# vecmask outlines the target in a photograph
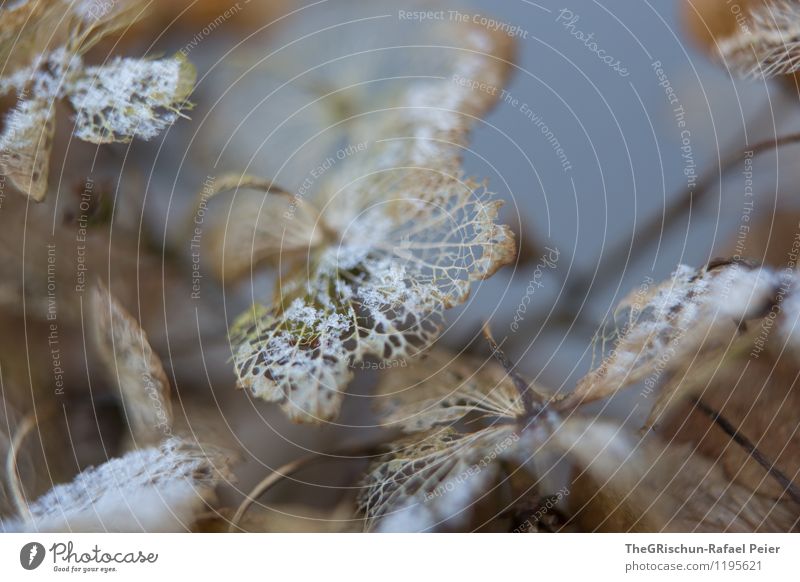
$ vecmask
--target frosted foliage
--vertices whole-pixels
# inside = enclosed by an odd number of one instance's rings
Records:
[[[30,506],[32,521],[21,525],[24,529],[44,531],[143,531],[147,532],[184,531],[191,527],[195,516],[213,496],[213,490],[225,469],[201,450],[186,442],[171,438],[158,448],[141,449],[82,472],[70,483],[56,486]]]
[[[417,354],[436,338],[441,328],[443,311],[466,300],[471,282],[485,278],[513,257],[513,237],[507,228],[495,224],[499,204],[485,201],[486,192],[461,188],[453,191],[450,199],[398,224],[385,214],[387,206],[372,208],[355,219],[344,234],[338,247],[320,245],[307,268],[299,268],[282,279],[280,293],[284,304],[249,311],[233,326],[232,339],[237,346],[235,362],[240,385],[268,401],[279,402],[294,420],[320,421],[337,415],[344,388],[352,376],[352,367],[369,355],[391,362]]]
[[[741,76],[755,78],[766,78],[793,73],[800,70],[800,4],[791,0],[779,0],[768,2],[750,11],[747,28],[737,27],[736,34],[719,42],[718,49],[721,56],[730,69]]]
[[[367,518],[366,529],[382,531],[428,531],[458,527],[468,520],[476,501],[495,483],[499,464],[491,461],[511,450],[518,439],[511,426],[483,430],[477,433],[462,435],[451,429],[417,435],[394,443],[392,450],[374,464],[367,474],[358,504]]]
[[[1,169],[18,189],[38,202],[45,197],[56,101],[65,98],[76,110],[74,135],[83,140],[99,143],[130,140],[133,136],[151,139],[178,118],[194,81],[194,70],[180,57],[157,60],[143,60],[117,57],[106,65],[90,67],[84,64],[83,55],[101,38],[138,20],[143,14],[143,2],[136,0],[117,0],[113,2],[42,0],[29,10],[22,3],[17,7],[4,6],[0,28],[0,51],[13,51],[14,60],[0,76],[0,95],[16,92],[18,104],[6,114],[3,132],[0,136]],[[10,45],[6,23],[19,37]]]
[[[605,332],[596,339],[603,357],[599,365],[583,378],[571,396],[573,400],[601,398],[643,379],[655,371],[663,372],[685,364],[699,353],[726,345],[736,337],[740,325],[749,319],[762,316],[775,294],[778,278],[768,270],[753,270],[738,263],[697,271],[685,266],[679,267],[670,279],[650,289],[638,289],[620,304],[610,339],[614,340],[612,350]]]
[[[76,78],[69,88],[69,99],[76,111],[75,122],[75,134],[78,138],[95,143],[126,141],[135,136],[146,140],[153,138],[178,119],[181,103],[186,97],[191,83],[186,80],[185,62],[177,58],[152,61],[128,58],[116,58],[106,65],[86,68],[80,76]]]
[[[12,181],[15,186],[26,192],[36,201],[42,200],[46,192],[50,156],[55,126],[55,116],[49,102],[40,100],[28,100],[21,103],[7,115],[5,128],[0,137],[0,171]]]
[[[413,356],[431,344],[441,332],[443,311],[466,301],[472,282],[491,276],[497,269],[513,260],[515,249],[512,231],[496,223],[501,203],[493,201],[483,185],[461,178],[461,152],[471,126],[496,99],[486,92],[467,90],[447,78],[413,82],[375,115],[357,118],[347,125],[351,144],[363,144],[334,166],[320,183],[316,198],[299,201],[298,212],[282,230],[289,241],[308,241],[304,250],[291,243],[280,255],[285,268],[279,282],[276,305],[248,310],[233,326],[234,359],[239,385],[266,400],[280,403],[293,420],[317,422],[336,417],[354,366],[369,356],[390,363]],[[452,25],[443,29],[449,38],[457,36],[464,48],[443,49],[437,54],[454,74],[469,76],[500,86],[504,83],[513,46],[509,38],[477,27]],[[259,246],[249,243],[231,253],[251,257]]]

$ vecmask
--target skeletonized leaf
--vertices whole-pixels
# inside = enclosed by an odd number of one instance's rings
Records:
[[[229,478],[224,458],[212,450],[205,450],[185,441],[170,439],[157,448],[140,449],[82,472],[70,483],[58,485],[29,506],[33,519],[23,522],[7,522],[0,525],[0,530],[13,531],[88,532],[94,531],[127,532],[176,532],[189,530],[197,516],[214,497],[214,489],[220,480]]]
[[[387,362],[413,356],[432,343],[441,331],[443,311],[466,301],[472,282],[490,277],[498,268],[512,261],[516,250],[511,230],[496,223],[501,203],[491,200],[485,187],[461,177],[461,155],[470,128],[497,98],[498,93],[473,91],[451,81],[456,74],[500,87],[507,75],[514,45],[509,36],[472,25],[449,25],[447,38],[460,38],[462,46],[444,47],[437,55],[451,68],[448,77],[410,81],[385,107],[353,121],[349,128],[351,143],[366,144],[334,167],[320,184],[318,197],[307,202],[315,207],[325,242],[304,252],[303,261],[288,265],[278,284],[277,301],[270,307],[254,306],[235,323],[231,333],[238,384],[264,400],[279,402],[293,420],[319,422],[338,415],[344,389],[353,375],[352,366],[370,355]]]
[[[471,414],[500,418],[520,418],[525,412],[520,395],[504,370],[493,361],[488,362],[469,357],[461,357],[442,349],[435,349],[428,352],[422,361],[406,368],[394,369],[383,377],[378,393],[381,398],[379,404],[382,420],[390,426],[399,425],[405,432],[419,432],[430,429],[437,425],[450,424]]]
[[[19,2],[3,9],[3,23],[0,27],[0,56],[13,56],[13,62],[7,62],[0,80],[0,95],[15,91],[18,97],[17,106],[6,114],[5,128],[0,138],[0,168],[23,193],[40,202],[45,196],[56,101],[67,98],[76,109],[75,136],[96,143],[130,140],[135,134],[148,140],[177,119],[194,82],[194,69],[181,57],[151,61],[118,58],[103,66],[84,67],[83,55],[101,38],[128,26],[140,18],[147,3],[142,0],[118,0],[113,2],[94,0],[67,2],[60,0],[37,0],[35,8],[28,2]],[[5,26],[7,16],[13,24],[23,18],[24,24],[16,37]]]
[[[430,207],[429,214],[396,225],[384,215],[385,208],[371,209],[355,219],[338,246],[320,250],[306,267],[300,266],[279,280],[280,303],[270,308],[253,307],[236,322],[231,335],[239,384],[260,398],[281,403],[285,411],[294,419],[313,422],[333,418],[338,412],[345,387],[353,375],[352,365],[371,355],[386,361],[397,361],[416,354],[432,343],[441,329],[443,311],[466,300],[471,282],[485,278],[513,258],[514,246],[510,232],[495,223],[499,204],[485,200],[486,193],[462,187],[444,204]]]
[[[520,440],[514,427],[507,425],[465,435],[448,428],[410,437],[394,443],[391,451],[376,461],[367,475],[359,502],[360,507],[367,518],[366,529],[401,532],[416,531],[430,531],[447,527],[456,527],[469,519],[473,506],[494,483],[498,473],[497,458],[508,452]]]
[[[137,322],[110,293],[105,287],[98,283],[93,292],[92,307],[94,318],[93,334],[97,348],[110,375],[116,379],[134,442],[138,446],[144,446],[159,442],[166,435],[171,434],[173,418],[169,382],[160,360],[151,348],[146,335]]]
[[[680,267],[669,280],[646,291],[637,291],[622,302],[617,315],[624,322],[619,326],[613,348],[600,364],[580,380],[574,392],[567,396],[566,402],[573,404],[604,398],[627,386],[643,380],[656,380],[671,370],[685,365],[701,353],[725,347],[735,340],[743,323],[752,318],[762,317],[774,298],[780,280],[771,271],[764,269],[753,269],[737,263],[698,271],[684,266]],[[670,398],[670,393],[662,393],[659,398]]]

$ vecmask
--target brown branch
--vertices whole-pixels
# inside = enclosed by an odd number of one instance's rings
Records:
[[[483,325],[483,334],[492,350],[492,355],[503,367],[510,378],[521,397],[525,412],[530,416],[537,414],[541,409],[541,403],[535,403],[532,391],[529,384],[518,372],[515,365],[507,357],[495,340],[491,332],[488,322]]]
[[[605,260],[600,260],[594,272],[581,274],[570,284],[566,294],[568,299],[574,300],[576,296],[583,296],[593,284],[606,285],[610,275],[619,273],[626,264],[655,242],[669,229],[675,226],[681,218],[695,206],[703,202],[708,196],[717,180],[751,153],[753,158],[763,153],[777,150],[782,146],[800,143],[800,133],[793,133],[778,138],[762,141],[738,151],[724,159],[718,168],[708,172],[698,180],[694,188],[686,188],[681,195],[672,201],[663,214],[657,214],[649,218],[634,234],[633,240],[620,242],[604,255]]]

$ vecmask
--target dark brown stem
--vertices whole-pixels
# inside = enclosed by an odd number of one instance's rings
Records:
[[[503,367],[511,379],[521,398],[525,411],[528,416],[535,416],[541,409],[541,405],[534,402],[534,396],[529,384],[516,370],[514,365],[508,358],[497,343],[492,335],[488,322],[483,325],[483,333],[493,352],[493,356]]]
[[[623,241],[614,246],[604,257],[593,272],[580,275],[569,285],[567,297],[573,300],[585,294],[592,285],[606,286],[610,276],[618,274],[625,265],[655,242],[669,229],[675,226],[684,215],[706,199],[715,183],[728,171],[750,154],[754,157],[762,153],[776,150],[783,146],[800,142],[800,133],[794,133],[785,136],[760,142],[736,152],[723,160],[718,168],[708,172],[696,183],[695,187],[685,189],[681,195],[672,201],[663,214],[657,214],[645,221],[643,225],[636,230],[632,241]]]
[[[770,460],[746,437],[739,432],[720,412],[715,410],[699,399],[694,399],[695,407],[710,417],[713,421],[754,459],[761,466],[765,469],[770,476],[778,482],[783,489],[795,503],[800,504],[800,488],[796,485]]]

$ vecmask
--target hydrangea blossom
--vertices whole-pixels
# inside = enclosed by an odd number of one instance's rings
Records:
[[[515,246],[512,231],[496,222],[501,202],[493,200],[485,185],[461,176],[461,155],[470,126],[492,105],[498,92],[475,91],[446,79],[413,80],[384,107],[354,119],[348,127],[350,142],[368,144],[328,170],[313,198],[294,197],[265,180],[245,176],[238,182],[223,178],[216,191],[240,187],[265,189],[270,195],[260,201],[241,205],[230,214],[221,240],[234,264],[221,266],[226,277],[249,273],[254,263],[269,262],[283,266],[274,304],[265,308],[257,303],[233,325],[231,336],[238,385],[264,400],[280,403],[292,420],[314,422],[335,418],[355,364],[368,357],[391,361],[413,356],[431,344],[441,331],[443,311],[467,300],[471,283],[488,277],[515,257]],[[503,86],[513,45],[508,37],[476,26],[458,25],[464,48],[442,50],[454,76],[474,78],[495,87]],[[268,217],[245,235],[237,225],[252,222],[253,214]]]

